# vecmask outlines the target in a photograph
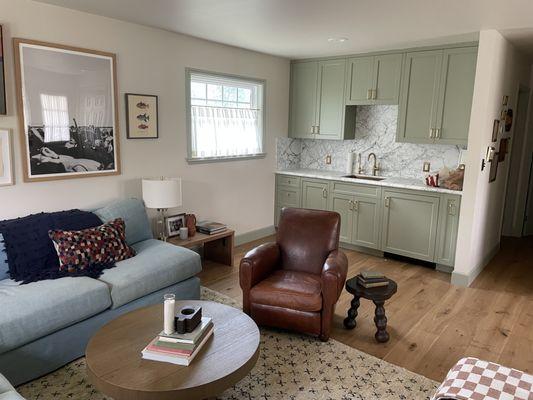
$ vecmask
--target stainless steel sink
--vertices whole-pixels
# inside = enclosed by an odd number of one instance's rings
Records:
[[[347,175],[343,176],[344,178],[359,179],[364,180],[381,181],[385,179],[384,177],[375,176],[365,175],[359,175],[355,174],[357,175]]]

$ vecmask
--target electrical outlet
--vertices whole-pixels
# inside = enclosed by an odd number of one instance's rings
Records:
[[[430,172],[431,165],[430,162],[424,162],[423,167],[423,172]]]
[[[325,162],[328,165],[330,165],[332,160],[331,157],[331,155],[326,155]]]

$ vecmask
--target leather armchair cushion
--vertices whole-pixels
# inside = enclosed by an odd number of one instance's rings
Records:
[[[281,269],[276,271],[265,279],[250,289],[250,303],[260,304],[292,309],[297,311],[316,312],[322,310],[322,299],[321,276],[304,272],[285,270]]]

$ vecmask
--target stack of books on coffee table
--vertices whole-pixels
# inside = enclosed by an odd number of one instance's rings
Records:
[[[202,317],[201,323],[197,326],[195,330],[189,333],[181,334],[175,333],[168,335],[162,332],[142,350],[142,358],[149,360],[158,361],[187,366],[191,363],[200,350],[208,340],[213,333],[214,329],[211,317]]]
[[[375,271],[362,271],[357,277],[357,283],[361,286],[365,288],[374,288],[388,286],[389,281],[382,273]]]

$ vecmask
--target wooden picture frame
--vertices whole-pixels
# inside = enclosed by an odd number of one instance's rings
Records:
[[[500,140],[498,154],[499,154],[498,161],[501,162],[505,161],[508,150],[509,138],[503,138],[501,139]]]
[[[491,141],[494,142],[496,142],[498,137],[498,135],[500,128],[500,121],[499,119],[495,119],[493,123],[493,128]]]
[[[0,128],[0,187],[7,186],[15,185],[14,174],[13,151],[13,146],[12,133],[11,129],[4,128]]]
[[[116,61],[116,54],[82,48],[19,38],[14,38],[15,78],[23,169],[23,178],[25,182],[34,182],[54,180],[116,175],[120,175],[119,126],[117,92]]]
[[[489,174],[489,183],[491,183],[495,181],[497,177],[498,167],[499,161],[499,155],[496,151],[496,153],[494,153],[493,160],[492,158]]]
[[[186,215],[185,213],[181,213],[176,215],[165,217],[165,226],[166,232],[168,237],[173,237],[179,235],[179,229],[182,227],[186,227],[186,218],[185,220]]]
[[[144,94],[126,93],[125,96],[126,112],[127,134],[127,139],[155,139],[159,138],[158,125],[158,96]]]
[[[6,93],[5,70],[5,59],[4,54],[5,54],[3,46],[3,28],[0,24],[0,115],[7,115],[7,100]]]

